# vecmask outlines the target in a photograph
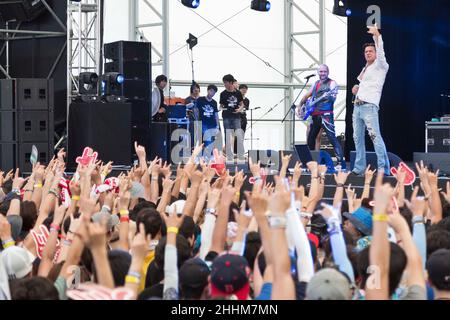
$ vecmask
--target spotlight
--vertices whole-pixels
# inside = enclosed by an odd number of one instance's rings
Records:
[[[184,6],[195,9],[195,8],[199,7],[200,3],[200,0],[183,0],[181,1]]]
[[[192,51],[193,47],[195,47],[198,43],[198,38],[193,35],[190,33],[189,32],[189,37],[186,41],[187,44],[189,44],[189,47]]]
[[[252,0],[251,5],[251,9],[258,11],[266,12],[270,10],[271,6],[271,4],[269,1],[263,0]]]
[[[98,82],[99,76],[95,73],[88,72],[84,72],[79,74],[79,93],[82,95],[96,95],[98,92]]]
[[[348,7],[347,0],[335,0],[334,3],[333,10],[333,14],[339,16],[346,17],[351,16],[352,12],[352,10]]]
[[[122,74],[115,72],[106,73],[102,76],[101,89],[102,93],[102,97],[106,99],[109,102],[123,101],[125,99],[122,95],[122,86],[125,80],[124,76]]]

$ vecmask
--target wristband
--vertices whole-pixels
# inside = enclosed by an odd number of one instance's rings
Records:
[[[58,231],[60,230],[60,226],[57,224],[53,223],[49,226],[52,228]]]
[[[129,214],[129,210],[123,209],[119,211],[120,216],[128,216]]]
[[[240,192],[236,192],[235,195],[239,197],[240,197],[241,193]]]
[[[345,188],[345,185],[341,183],[340,183],[335,186],[338,188]]]
[[[127,275],[125,279],[125,282],[128,283],[136,284],[140,284],[140,278],[136,277],[137,276]]]
[[[43,184],[41,183],[37,183],[39,184],[35,184],[34,187],[37,188],[42,188],[43,186]]]
[[[27,193],[31,192],[32,194],[33,190],[31,189],[25,189],[24,192],[26,193],[29,192]]]
[[[77,201],[81,200],[80,199],[80,196],[76,195],[74,195],[73,197],[72,195],[72,200]]]
[[[373,217],[373,221],[380,222],[388,222],[389,220],[389,219],[388,215],[384,214],[374,214]]]
[[[68,239],[66,239],[63,241],[63,245],[68,246],[70,246],[72,244],[72,240]]]
[[[417,224],[419,223],[424,224],[425,222],[423,216],[414,216],[412,220],[413,224]]]
[[[12,189],[11,192],[14,193],[19,196],[21,195],[20,189]]]
[[[128,273],[129,276],[132,276],[140,279],[141,278],[141,274],[140,272],[130,271]]]
[[[271,228],[276,229],[285,229],[287,226],[287,221],[286,217],[280,216],[269,216],[268,219],[269,224]]]
[[[127,216],[121,216],[119,220],[121,222],[126,223],[124,222],[129,222],[130,220],[131,219]]]
[[[7,241],[9,242],[3,243],[3,248],[6,249],[15,245],[15,242],[13,241]]]
[[[152,176],[151,181],[158,181],[158,178],[156,177],[157,178],[153,177]]]
[[[50,191],[49,189],[49,194],[53,195],[54,196],[58,199],[59,199],[59,196],[55,190],[51,189]]]
[[[205,213],[208,214],[216,215],[216,209],[212,208],[207,208]]]
[[[101,212],[102,211],[104,211],[111,212],[111,208],[107,205],[103,205],[102,208]]]
[[[8,238],[10,239],[3,240],[1,241],[3,245],[10,242],[14,242],[14,239],[12,238]]]
[[[167,229],[167,233],[173,233],[178,234],[179,230],[178,228],[174,227],[170,227]]]

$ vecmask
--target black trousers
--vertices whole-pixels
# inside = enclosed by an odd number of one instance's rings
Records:
[[[317,135],[319,134],[321,128],[323,128],[326,133],[328,138],[332,144],[339,163],[343,160],[343,152],[335,133],[334,116],[332,113],[322,115],[312,116],[313,123],[312,123],[308,137],[308,146],[310,150],[315,150],[316,142]]]

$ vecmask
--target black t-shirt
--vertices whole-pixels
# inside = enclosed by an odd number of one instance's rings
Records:
[[[202,123],[202,127],[216,128],[218,125],[216,121],[216,113],[218,113],[218,111],[217,102],[213,99],[209,102],[206,97],[201,97],[199,98],[198,98],[196,106],[198,111],[199,119]]]
[[[243,98],[241,92],[239,91],[230,92],[226,90],[225,90],[221,93],[220,98],[220,104],[224,106],[227,110],[223,110],[222,116],[224,119],[231,118],[240,118],[240,114],[238,113],[233,113],[234,111],[238,109],[240,104],[243,100]]]
[[[244,110],[242,114],[240,115],[245,118],[246,116],[246,111],[249,110],[250,106],[250,100],[248,98],[244,98],[243,101],[244,106]]]

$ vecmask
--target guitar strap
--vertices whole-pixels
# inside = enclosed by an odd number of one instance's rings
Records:
[[[313,92],[313,100],[315,100],[318,92],[321,87],[321,82],[322,81],[318,80],[315,86],[315,88]],[[327,82],[328,83],[332,80],[330,79],[328,79]]]

